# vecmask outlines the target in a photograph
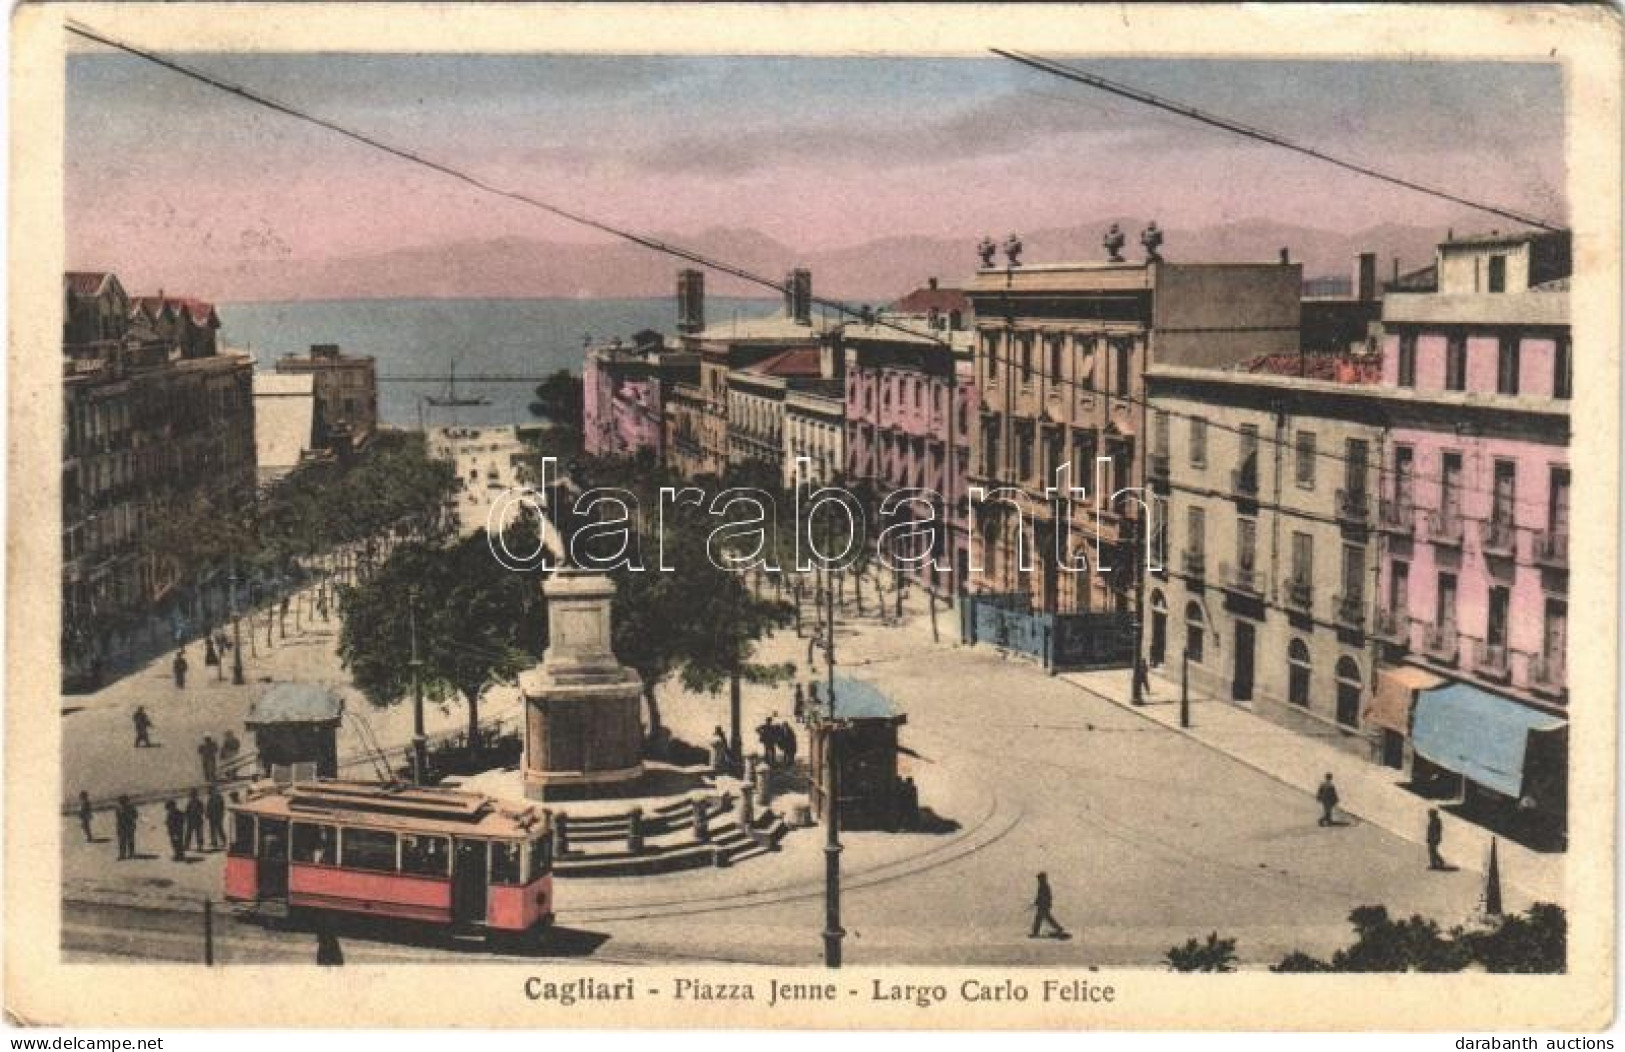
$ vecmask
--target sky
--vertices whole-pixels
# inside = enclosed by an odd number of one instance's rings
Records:
[[[1383,223],[1442,224],[1461,209],[999,59],[194,54],[176,57],[211,74],[508,186],[623,226],[680,239],[716,227],[753,229],[789,245],[820,251],[886,237],[979,237],[983,232],[1063,227],[1113,214],[1155,215],[1165,228],[1265,218],[1347,232]],[[179,264],[315,260],[514,235],[567,243],[604,237],[480,192],[187,79],[136,57],[89,49],[69,55],[67,71],[66,230],[69,267],[115,269],[138,285]],[[1071,59],[1076,66],[1429,184],[1561,222],[1564,218],[1562,69],[1558,64]]]

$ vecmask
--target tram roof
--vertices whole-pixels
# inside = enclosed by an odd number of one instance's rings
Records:
[[[319,782],[282,785],[263,783],[251,789],[247,798],[234,809],[266,817],[329,822],[407,833],[427,833],[458,836],[529,838],[550,829],[550,813],[532,804],[504,802],[482,794],[448,789],[325,779]]]

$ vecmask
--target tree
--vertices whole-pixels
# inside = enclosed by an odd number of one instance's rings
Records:
[[[578,433],[584,429],[584,387],[582,378],[565,369],[560,369],[546,378],[534,390],[535,399],[529,407],[532,414],[545,419],[557,427]]]
[[[1277,972],[1455,972],[1475,964],[1490,972],[1557,973],[1566,969],[1566,915],[1560,906],[1537,902],[1524,914],[1507,915],[1487,930],[1469,931],[1458,927],[1443,933],[1435,922],[1418,916],[1395,922],[1383,906],[1362,906],[1351,912],[1349,919],[1356,932],[1356,941],[1346,949],[1336,951],[1328,963],[1296,950],[1271,968]]]
[[[1204,942],[1192,937],[1182,946],[1171,947],[1166,953],[1164,959],[1170,970],[1180,972],[1234,972],[1237,958],[1235,951],[1236,940],[1232,938],[1219,938],[1216,931],[1210,933]]]
[[[438,702],[459,693],[467,703],[470,752],[479,750],[479,695],[491,682],[515,676],[540,658],[546,639],[546,608],[540,591],[541,571],[519,572],[507,569],[493,558],[483,534],[476,534],[448,548],[413,541],[399,546],[365,582],[342,589],[345,612],[338,651],[355,684],[374,705],[388,706],[410,696],[412,686],[412,624],[415,620],[419,672],[425,694]],[[528,552],[536,548],[536,525],[522,519],[507,533],[509,551]]]

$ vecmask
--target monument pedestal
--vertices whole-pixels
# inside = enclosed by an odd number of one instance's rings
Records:
[[[549,643],[542,664],[519,677],[525,710],[524,791],[527,798],[544,801],[626,795],[643,775],[640,677],[617,661],[611,647],[611,606],[616,586],[604,575],[580,570],[560,569],[542,586],[549,608]]]

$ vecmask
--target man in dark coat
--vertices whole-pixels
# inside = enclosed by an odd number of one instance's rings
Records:
[[[93,808],[87,791],[81,790],[79,794],[78,816],[85,840],[89,842],[96,842],[92,830]]]
[[[165,827],[171,844],[173,861],[186,861],[185,850],[186,818],[174,800],[167,800],[165,804]]]
[[[777,756],[775,726],[772,720],[768,719],[756,728],[756,734],[765,756],[766,761],[770,766],[776,763],[776,754]]]
[[[119,860],[132,859],[136,857],[136,830],[138,819],[138,811],[126,795],[121,795],[118,799],[115,815],[116,833],[118,844]]]
[[[787,719],[778,723],[779,737],[779,745],[785,766],[793,768],[798,750],[798,742],[794,728]]]
[[[184,649],[177,652],[172,664],[172,669],[175,685],[179,688],[184,688],[188,666]]]
[[[1434,870],[1445,870],[1447,866],[1440,852],[1443,832],[1442,827],[1442,822],[1437,809],[1430,808],[1428,812],[1428,819],[1426,835],[1426,840],[1429,856],[1429,869]]]
[[[219,747],[211,735],[205,735],[198,749],[204,781],[211,784],[217,780]]]
[[[1050,927],[1051,936],[1059,938],[1066,934],[1065,930],[1052,915],[1053,897],[1046,873],[1040,872],[1037,876],[1037,888],[1033,907],[1035,914],[1029,938],[1038,938],[1042,924],[1047,923]]]
[[[152,720],[145,710],[143,706],[138,706],[132,717],[135,733],[135,748],[151,747],[150,731],[154,725]]]
[[[1322,815],[1318,822],[1319,826],[1326,827],[1335,825],[1334,812],[1339,802],[1338,794],[1333,782],[1333,777],[1331,773],[1327,773],[1317,791],[1316,798],[1322,809]]]
[[[205,809],[196,788],[190,790],[184,813],[185,821],[185,843],[188,848],[202,853],[204,844]]]
[[[211,785],[205,803],[205,812],[209,829],[210,849],[219,850],[224,844],[226,839],[224,822],[226,813],[225,802],[217,788]]]

